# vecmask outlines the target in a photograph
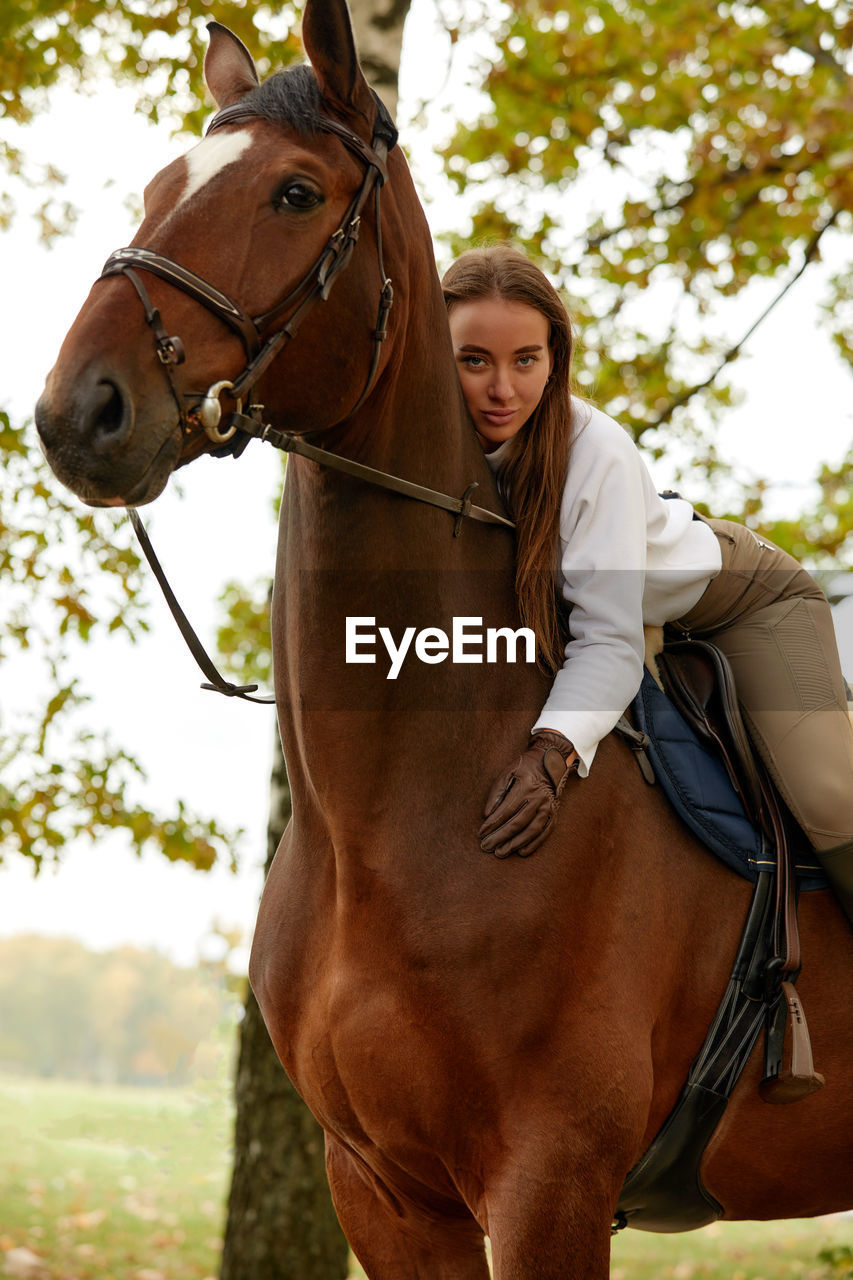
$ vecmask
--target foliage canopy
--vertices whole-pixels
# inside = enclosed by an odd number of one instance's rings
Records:
[[[78,714],[87,699],[71,669],[74,644],[116,634],[134,640],[146,629],[137,554],[129,542],[126,522],[101,512],[97,521],[72,498],[61,492],[32,445],[28,431],[13,426],[8,415],[0,409],[0,452],[5,479],[0,494],[0,578],[4,584],[0,612],[0,661],[6,680],[15,677],[30,690],[26,708],[12,711],[6,698],[0,744],[0,860],[9,852],[25,853],[39,869],[44,860],[57,860],[69,839],[84,836],[94,840],[120,830],[138,853],[148,846],[157,847],[172,861],[186,861],[203,870],[223,856],[233,862],[233,838],[213,821],[198,817],[178,801],[172,814],[157,814],[136,797],[145,774],[136,759],[105,734],[97,735],[83,725]]]
[[[853,159],[851,123],[853,8],[847,0],[776,0],[696,6],[681,0],[601,0],[582,5],[543,0],[516,0],[500,6],[463,4],[458,15],[458,39],[488,32],[494,45],[482,68],[485,105],[477,121],[461,125],[444,150],[445,170],[474,206],[470,237],[454,239],[452,248],[493,236],[514,238],[542,261],[570,295],[582,345],[578,365],[579,386],[658,454],[677,436],[690,437],[708,476],[720,467],[710,428],[733,401],[729,372],[755,325],[739,321],[734,338],[725,302],[766,282],[754,314],[759,321],[824,251],[841,263],[827,286],[822,317],[839,357],[853,366]],[[826,474],[822,504],[850,528],[843,495],[853,474],[850,456],[833,480]],[[760,484],[743,495],[741,512],[757,520],[764,495]],[[816,519],[799,522],[796,540],[801,552],[814,539]],[[816,536],[818,548],[837,551],[844,540]]]

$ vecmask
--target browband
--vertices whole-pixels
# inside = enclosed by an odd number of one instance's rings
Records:
[[[378,170],[382,185],[387,179],[387,168],[384,156],[352,130],[340,122],[319,112],[313,121],[315,128],[334,134],[357,156],[366,164]],[[269,118],[259,114],[247,99],[243,99],[218,111],[211,120],[205,132],[205,136],[226,125],[260,119]],[[378,96],[374,93],[378,114],[374,132],[374,139],[379,139],[389,151],[395,146],[398,138],[398,132],[387,109]]]

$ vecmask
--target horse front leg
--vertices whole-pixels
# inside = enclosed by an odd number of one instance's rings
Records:
[[[535,1149],[515,1149],[512,1164],[485,1193],[494,1280],[608,1280],[610,1268],[612,1207],[618,1195],[619,1176],[613,1173],[611,1152],[593,1149],[579,1136],[577,1143],[563,1142],[559,1151],[543,1151],[543,1143]]]
[[[536,1209],[519,1219],[517,1210],[499,1214],[490,1229],[493,1280],[608,1280],[610,1273],[610,1223],[606,1207],[602,1216],[601,1205],[593,1202],[581,1205],[568,1200],[558,1206]]]
[[[345,1234],[369,1280],[489,1280],[490,1274],[486,1258],[483,1232],[474,1219],[460,1205],[460,1217],[430,1212],[391,1192],[339,1142],[326,1133],[326,1164],[334,1205]]]

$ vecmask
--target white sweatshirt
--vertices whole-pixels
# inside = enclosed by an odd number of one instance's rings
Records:
[[[661,499],[634,441],[614,419],[582,401],[575,400],[572,446],[560,514],[560,566],[564,599],[571,604],[571,639],[549,696],[533,729],[556,729],[572,742],[580,758],[579,776],[587,776],[600,740],[610,732],[638,691],[643,675],[644,649],[643,624],[660,625],[683,616],[697,603],[710,581],[722,568],[718,540],[708,524],[693,519],[693,507],[683,499]],[[510,441],[485,456],[496,473],[507,454]]]

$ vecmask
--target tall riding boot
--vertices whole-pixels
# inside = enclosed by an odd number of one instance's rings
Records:
[[[826,874],[838,900],[848,919],[853,927],[853,840],[826,850],[815,850],[815,854]]]

